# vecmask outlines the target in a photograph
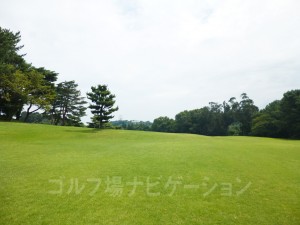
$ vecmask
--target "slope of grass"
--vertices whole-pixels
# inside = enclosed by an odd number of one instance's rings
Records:
[[[211,137],[183,134],[172,134],[115,130],[96,131],[91,129],[10,123],[0,123],[0,224],[56,224],[106,224],[140,224],[250,224],[261,225],[270,224],[287,225],[300,224],[300,141],[245,137]]]

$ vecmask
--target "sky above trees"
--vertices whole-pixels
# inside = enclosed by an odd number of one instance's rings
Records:
[[[245,92],[254,100],[255,104],[261,108],[275,99],[281,99],[284,92],[300,87],[300,0],[247,0],[243,1],[223,0],[218,1],[186,0],[182,1],[166,0],[149,1],[145,0],[60,1],[54,0],[43,1],[35,0],[21,1],[11,0],[1,2],[0,13],[1,26],[15,31],[21,31],[22,38],[21,43],[26,46],[21,50],[28,55],[24,58],[36,66],[43,66],[59,73],[59,82],[66,80],[76,80],[83,94],[89,91],[90,87],[100,83],[107,84],[116,96],[116,103],[120,109],[115,115],[115,119],[153,120],[159,116],[174,117],[176,113],[188,109],[202,108],[210,101],[220,102]]]

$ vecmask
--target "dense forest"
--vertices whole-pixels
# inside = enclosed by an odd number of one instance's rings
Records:
[[[240,99],[233,97],[221,104],[211,101],[208,106],[192,110],[186,110],[177,114],[174,119],[166,117],[160,117],[151,122],[121,120],[111,122],[113,112],[117,111],[119,107],[114,107],[116,96],[111,93],[106,85],[99,85],[91,88],[91,92],[86,94],[91,103],[87,108],[86,98],[82,96],[76,81],[66,81],[57,83],[58,73],[43,67],[36,67],[26,61],[23,54],[18,53],[24,46],[20,45],[21,37],[20,32],[14,32],[0,27],[0,120],[10,121],[14,120],[32,123],[42,123],[66,126],[84,126],[81,119],[86,113],[88,107],[93,115],[88,127],[99,128],[107,127],[120,129],[184,133],[189,133],[214,136],[235,135],[289,138],[300,138],[300,90],[287,91],[280,100],[275,100],[260,110],[249,97],[246,93],[241,94]]]

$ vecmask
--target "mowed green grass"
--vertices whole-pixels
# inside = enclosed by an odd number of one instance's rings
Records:
[[[247,137],[209,137],[185,134],[172,134],[134,131],[112,130],[95,131],[94,129],[11,123],[0,123],[0,224],[20,224],[24,225],[45,224],[61,225],[76,224],[122,224],[126,225],[157,224],[223,224],[287,225],[300,224],[300,141]],[[61,192],[55,193],[58,189],[62,183]]]

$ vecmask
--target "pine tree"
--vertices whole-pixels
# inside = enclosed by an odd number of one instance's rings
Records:
[[[18,52],[24,47],[19,44],[21,40],[20,32],[14,33],[8,29],[0,28],[0,119],[11,120],[15,115],[18,120],[21,113],[24,103],[25,105],[24,95],[16,90],[16,86],[22,86],[23,82],[20,76],[16,77],[15,73],[19,74],[26,71],[30,66],[30,65],[26,63],[23,57],[24,55]],[[19,84],[15,82],[20,81]],[[26,78],[23,75],[22,78]],[[17,89],[21,90],[21,88],[17,88]]]
[[[95,87],[91,87],[92,92],[87,93],[88,99],[92,101],[92,103],[89,107],[94,115],[92,118],[92,125],[95,127],[99,128],[103,128],[105,124],[106,124],[110,121],[109,120],[113,118],[112,113],[118,110],[118,107],[113,107],[115,103],[115,95],[111,94],[111,93],[108,89],[107,85],[99,85]]]
[[[77,90],[78,85],[73,81],[66,81],[58,84],[56,88],[56,98],[52,105],[52,109],[50,111],[52,124],[58,125],[59,124],[63,125],[80,126],[81,124],[81,120],[80,118],[86,115],[85,112],[86,108],[84,105],[87,103],[81,95],[81,91]]]

